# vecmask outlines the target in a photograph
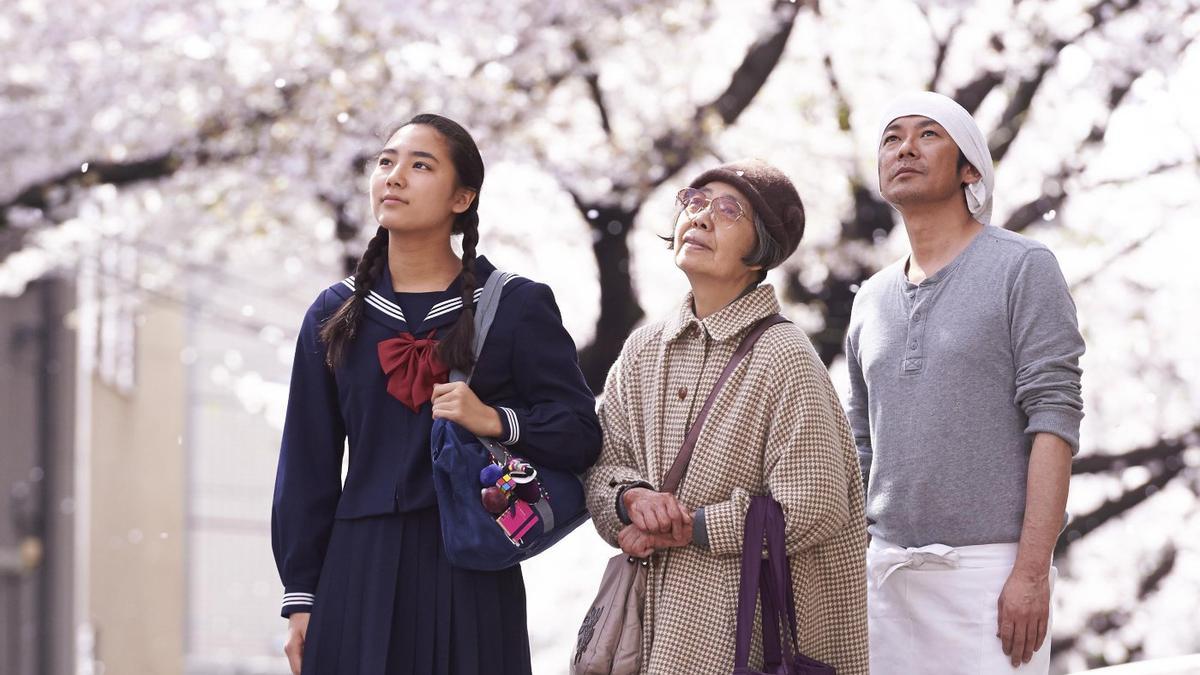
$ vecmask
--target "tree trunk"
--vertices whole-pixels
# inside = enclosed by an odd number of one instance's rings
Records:
[[[638,212],[637,208],[630,210],[619,206],[592,204],[579,204],[580,210],[586,215],[594,212],[594,217],[589,217],[594,239],[593,248],[599,274],[600,290],[600,313],[596,325],[596,333],[592,343],[580,351],[580,366],[592,391],[598,393],[602,391],[608,370],[619,355],[626,337],[644,314],[635,294],[630,273],[630,265],[627,235]]]

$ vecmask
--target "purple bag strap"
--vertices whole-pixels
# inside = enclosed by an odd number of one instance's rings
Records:
[[[769,560],[762,560],[761,564],[763,571],[760,589],[762,625],[763,659],[763,668],[765,672],[778,672],[785,662],[779,639],[779,614],[777,606],[773,598],[774,591],[770,576],[772,572]]]
[[[738,607],[734,668],[747,668],[752,637],[756,596],[761,593],[764,671],[791,673],[798,648],[794,593],[785,545],[784,519],[781,506],[769,496],[752,496],[747,514],[743,549]],[[787,625],[786,639],[780,644],[780,623]],[[767,545],[768,560],[761,559],[764,537]]]
[[[766,522],[766,511],[758,497],[752,497],[745,521],[737,615],[734,670],[748,667],[757,596],[760,588],[760,578],[763,567],[762,560],[762,548]]]
[[[792,664],[798,651],[797,625],[794,594],[790,567],[786,551],[784,517],[781,506],[771,498],[764,497],[768,502],[766,507],[767,513],[765,524],[770,573],[766,578],[768,582],[764,592],[772,601],[772,609],[779,622],[784,623],[788,629],[784,646],[784,654],[788,665]],[[779,635],[777,624],[773,621],[775,636]]]
[[[691,427],[680,450],[665,477],[660,491],[674,493],[678,488],[685,474],[702,428],[721,389],[738,365],[751,350],[762,334],[769,328],[777,324],[790,321],[776,312],[764,318],[754,325],[744,338],[717,380]]]

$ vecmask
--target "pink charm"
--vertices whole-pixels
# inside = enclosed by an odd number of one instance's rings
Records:
[[[507,509],[496,521],[515,545],[521,545],[523,537],[527,534],[540,519],[527,502],[516,498],[513,503],[511,508]]]

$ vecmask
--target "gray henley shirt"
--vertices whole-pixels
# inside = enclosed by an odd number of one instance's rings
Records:
[[[908,548],[936,543],[957,546],[1019,541],[1024,513],[1028,462],[1034,433],[1048,432],[1062,437],[1076,453],[1082,409],[1079,359],[1084,351],[1073,302],[1055,257],[1046,246],[1015,233],[988,226],[951,263],[918,285],[906,280],[903,259],[865,281],[855,299],[845,347],[851,386],[848,415],[856,442],[867,495],[866,510],[871,535]]]

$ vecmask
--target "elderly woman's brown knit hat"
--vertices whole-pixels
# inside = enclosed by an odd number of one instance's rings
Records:
[[[749,159],[725,164],[702,173],[689,184],[696,189],[712,182],[724,182],[736,188],[749,199],[754,210],[766,227],[768,233],[782,247],[782,257],[777,261],[773,261],[767,268],[779,265],[796,250],[803,235],[805,224],[805,214],[801,199],[793,184],[783,172],[761,160]]]

